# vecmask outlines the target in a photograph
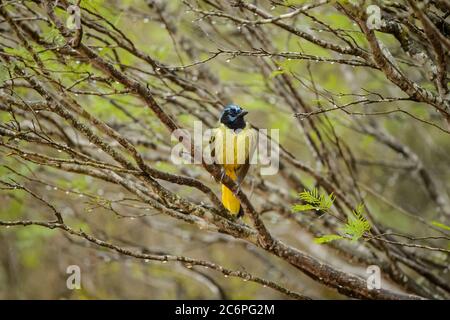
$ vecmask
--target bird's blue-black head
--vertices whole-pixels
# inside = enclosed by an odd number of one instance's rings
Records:
[[[248,112],[244,110],[240,107],[236,105],[232,104],[228,104],[224,109],[220,117],[220,122],[227,126],[229,128],[234,130],[241,129],[245,128],[246,124],[244,118],[244,117]]]

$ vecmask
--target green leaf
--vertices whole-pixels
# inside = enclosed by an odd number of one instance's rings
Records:
[[[308,203],[318,203],[320,202],[319,198],[319,194],[317,188],[312,189],[314,190],[309,191],[305,190],[299,194],[300,199]]]
[[[328,195],[324,194],[319,194],[318,188],[315,188],[310,191],[305,190],[299,194],[299,198],[306,204],[297,204],[293,206],[293,210],[297,212],[311,210],[323,211],[325,212],[329,210],[334,202],[335,198],[333,194]]]
[[[315,209],[315,207],[309,204],[295,204],[292,208],[293,211],[297,212],[301,212]]]
[[[339,235],[332,234],[328,234],[323,236],[314,238],[314,242],[318,244],[322,244],[331,242],[332,241],[342,239],[343,237]]]
[[[437,221],[432,221],[431,224],[439,228],[450,231],[450,227],[444,224]]]
[[[366,220],[362,214],[364,207],[362,203],[352,212],[354,214],[348,218],[346,225],[342,228],[343,233],[351,237],[352,241],[356,241],[363,236],[365,232],[369,232],[371,228],[370,223]]]

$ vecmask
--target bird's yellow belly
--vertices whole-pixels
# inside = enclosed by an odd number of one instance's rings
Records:
[[[222,156],[219,162],[221,163],[226,171],[233,171],[237,169],[241,165],[245,163],[248,152],[248,144],[243,138],[238,135],[234,134],[231,139],[226,139],[220,148],[222,152],[221,153]]]

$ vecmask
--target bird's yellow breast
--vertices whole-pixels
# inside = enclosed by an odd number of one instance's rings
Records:
[[[248,123],[244,129],[237,131],[228,128],[223,124],[218,128],[216,130],[215,135],[215,156],[218,163],[223,165],[226,170],[232,170],[249,161],[256,147],[256,132]]]

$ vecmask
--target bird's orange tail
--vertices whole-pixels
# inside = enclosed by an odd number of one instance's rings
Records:
[[[229,210],[229,211],[232,215],[236,215],[239,213],[240,207],[240,203],[239,201],[230,189],[229,189],[224,185],[222,184],[221,188],[222,194],[222,202],[225,208]],[[234,170],[226,170],[226,175],[230,177],[234,182],[237,178],[236,174]]]

